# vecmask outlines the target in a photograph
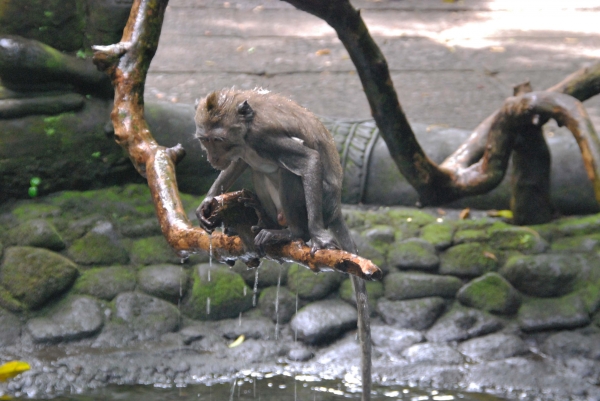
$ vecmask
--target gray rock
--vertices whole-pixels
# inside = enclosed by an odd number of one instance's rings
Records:
[[[597,234],[593,234],[582,236],[560,238],[552,242],[551,249],[554,252],[563,252],[567,253],[582,252],[591,252],[600,248],[600,234],[596,233]]]
[[[98,298],[109,301],[115,298],[119,293],[133,291],[136,285],[136,275],[133,270],[125,266],[113,266],[111,267],[90,269],[83,272],[78,278],[73,288],[74,293],[89,295]]]
[[[81,238],[75,240],[67,250],[68,256],[73,260],[79,264],[88,265],[104,266],[108,265],[125,264],[129,261],[129,256],[127,252],[120,243],[112,234],[108,235],[101,233],[90,231]]]
[[[184,344],[188,345],[194,342],[202,339],[208,336],[213,335],[214,331],[212,327],[208,327],[206,323],[200,324],[195,324],[185,327],[179,331],[181,337]]]
[[[490,248],[478,243],[464,243],[450,248],[441,255],[440,269],[439,270],[440,274],[456,275],[462,277],[476,277],[498,269],[498,263]]]
[[[292,361],[300,362],[304,362],[309,360],[314,357],[314,353],[309,349],[298,344],[288,351],[287,358]]]
[[[26,247],[10,247],[5,250],[4,259],[0,268],[0,283],[14,298],[22,303],[26,308],[33,309],[41,307],[45,302],[69,289],[77,277],[78,271],[75,264],[68,259],[54,252],[40,248]]]
[[[258,307],[264,315],[270,318],[273,322],[277,322],[284,324],[289,322],[296,311],[296,296],[284,286],[278,287],[274,286],[263,289],[258,300]]]
[[[157,236],[162,234],[161,228],[158,220],[155,216],[150,218],[137,220],[135,221],[126,221],[122,222],[119,226],[119,231],[126,237],[133,238],[137,238],[151,236]]]
[[[133,242],[130,253],[132,263],[139,265],[150,265],[167,263],[172,264],[177,264],[181,262],[181,259],[170,246],[162,234],[157,236],[149,237],[139,239]]]
[[[258,288],[263,288],[271,286],[277,286],[279,281],[280,285],[287,284],[288,272],[291,263],[281,264],[275,261],[264,259],[262,259],[258,269],[258,276],[256,275],[257,271],[256,268],[250,268],[240,260],[237,261],[231,270],[241,275],[244,280],[250,288],[254,288],[256,282]]]
[[[584,303],[576,293],[559,298],[547,299],[532,299],[522,305],[518,314],[518,321],[521,329],[528,332],[555,329],[566,329],[584,326],[590,323],[590,318]]]
[[[453,298],[462,285],[462,281],[456,277],[450,276],[444,276],[421,273],[393,273],[388,275],[384,279],[385,297],[390,300],[399,300],[428,297],[438,296],[446,298]]]
[[[446,344],[424,343],[422,344],[415,344],[406,349],[402,352],[402,356],[411,363],[418,363],[442,365],[446,364],[451,365],[460,364],[464,362],[464,357],[458,351]]]
[[[503,322],[489,313],[455,304],[445,315],[439,318],[426,334],[427,341],[439,342],[459,341],[495,332],[503,328]]]
[[[232,271],[229,267],[219,264],[200,264],[193,267],[191,287],[181,305],[181,309],[184,314],[192,319],[205,320],[216,320],[230,318],[237,318],[240,314],[253,307],[253,292],[246,284],[240,275]]]
[[[137,277],[139,288],[142,291],[150,295],[161,298],[173,303],[176,303],[183,298],[188,287],[188,272],[180,266],[165,264],[147,266],[139,271]]]
[[[92,344],[92,348],[117,348],[126,346],[138,339],[137,334],[125,322],[119,321],[107,321],[101,332],[94,340]]]
[[[92,336],[100,331],[104,323],[104,316],[101,308],[97,301],[91,298],[83,296],[74,296],[62,302],[50,312],[47,316],[30,319],[26,324],[27,329],[36,343],[54,343],[64,341],[73,341]]]
[[[225,319],[214,323],[214,330],[223,337],[229,340],[236,340],[239,336],[244,335],[246,339],[265,340],[270,340],[275,338],[275,325],[268,318],[260,317],[255,317],[251,318],[243,317],[240,319]]]
[[[21,333],[21,322],[18,317],[6,310],[0,308],[0,347],[9,346],[15,344],[19,340]]]
[[[7,234],[7,236],[10,240],[9,244],[23,246],[28,246],[44,248],[51,250],[59,251],[65,248],[65,244],[62,238],[52,223],[44,219],[35,219],[33,220],[29,220],[10,230]]]
[[[540,255],[514,256],[510,258],[500,272],[512,285],[520,291],[528,295],[540,297],[554,297],[566,294],[572,290],[576,279],[583,269],[583,260],[576,255],[550,254],[544,254]]]
[[[460,344],[458,350],[463,354],[475,361],[487,361],[503,359],[521,355],[529,352],[529,348],[523,340],[515,335],[500,333],[496,333],[468,340]]]
[[[369,242],[374,243],[390,244],[394,242],[395,236],[395,231],[393,227],[383,225],[379,225],[372,228],[365,230],[362,234]]]
[[[488,273],[473,280],[461,288],[457,295],[457,299],[465,306],[471,307],[493,313],[509,315],[516,313],[521,303],[521,296],[512,286],[509,282],[497,273]]]
[[[357,248],[359,255],[370,260],[380,268],[385,276],[390,270],[390,266],[386,257],[389,246],[388,242],[378,241],[374,241],[370,242],[370,240],[352,229],[351,234]]]
[[[595,360],[600,360],[600,334],[586,335],[578,332],[564,331],[552,335],[546,339],[540,348],[544,353],[555,358],[565,359],[582,357]]]
[[[391,301],[384,299],[379,300],[377,306],[377,310],[385,322],[398,328],[424,330],[430,327],[443,312],[445,308],[445,303],[442,297],[431,297],[411,300],[397,301]]]
[[[356,366],[360,364],[361,358],[361,347],[355,336],[347,336],[342,339],[320,350],[317,354],[315,360],[320,364],[330,366]]]
[[[306,267],[296,264],[292,264],[289,269],[288,274],[288,287],[292,293],[297,293],[299,297],[305,300],[310,301],[321,299],[331,294],[336,292],[345,276],[336,272],[323,272],[315,273]]]
[[[317,345],[333,341],[346,331],[356,328],[357,320],[357,310],[341,300],[327,300],[312,303],[299,310],[297,314],[292,318],[290,325],[291,330],[297,334],[297,338],[305,343],[312,345]]]
[[[148,340],[157,339],[162,335],[177,330],[179,323],[179,310],[172,304],[154,297],[145,294],[134,292],[127,292],[117,296],[114,301],[115,317],[125,322],[132,330],[136,335],[139,340]]]
[[[420,238],[432,244],[438,251],[443,250],[447,248],[452,245],[453,238],[455,230],[455,224],[448,222],[435,222],[427,225],[421,228],[420,234]]]
[[[388,326],[378,326],[371,326],[371,336],[373,344],[378,347],[384,347],[396,352],[399,352],[412,345],[423,341],[424,337],[419,331],[407,329],[400,329]]]
[[[418,270],[433,271],[437,269],[439,264],[439,259],[436,253],[434,246],[425,240],[417,238],[411,238],[395,244],[391,247],[388,258],[390,264],[402,270],[409,270],[414,269]]]

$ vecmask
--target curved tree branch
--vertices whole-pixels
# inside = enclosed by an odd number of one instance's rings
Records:
[[[116,45],[95,47],[94,63],[109,75],[115,89],[114,105],[111,117],[115,130],[115,139],[127,152],[138,172],[147,178],[162,231],[169,244],[183,257],[192,252],[212,250],[217,259],[225,261],[235,258],[251,261],[258,256],[247,248],[239,237],[216,232],[211,235],[190,223],[180,200],[175,173],[175,164],[184,157],[185,151],[180,145],[170,148],[161,147],[153,138],[144,117],[144,85],[149,65],[158,45],[164,14],[168,0],[135,0],[121,42]],[[295,261],[316,270],[327,268],[355,275],[365,279],[379,279],[382,271],[369,260],[338,250],[319,250],[311,257],[310,250],[303,242],[296,241],[289,244],[267,249],[267,257],[279,260]]]

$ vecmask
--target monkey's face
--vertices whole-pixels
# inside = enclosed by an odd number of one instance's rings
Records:
[[[214,128],[207,130],[200,127],[197,127],[196,137],[198,138],[203,148],[207,153],[209,163],[216,169],[223,170],[227,168],[233,160],[238,159],[241,155],[242,146],[234,141],[232,141],[226,131],[222,128]]]

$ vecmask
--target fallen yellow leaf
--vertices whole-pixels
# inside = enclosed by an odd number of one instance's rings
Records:
[[[324,49],[317,50],[315,54],[318,56],[328,55],[331,54],[331,50],[326,48]]]
[[[0,382],[4,382],[30,369],[30,365],[28,363],[21,361],[10,361],[0,366]]]
[[[470,208],[466,208],[462,210],[459,215],[459,219],[463,220],[468,218],[470,215]]]
[[[245,335],[242,334],[232,343],[227,347],[232,348],[239,346],[243,343],[245,339]]]
[[[511,210],[491,210],[486,213],[491,217],[501,217],[507,219],[511,219],[513,218],[513,214]]]
[[[488,251],[484,251],[483,253],[484,257],[497,261],[498,260],[495,254],[492,253]]]

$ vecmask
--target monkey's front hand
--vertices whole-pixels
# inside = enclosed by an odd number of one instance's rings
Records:
[[[321,230],[316,233],[311,233],[311,239],[312,245],[310,253],[311,253],[311,256],[314,256],[316,252],[321,249],[341,249],[340,245],[333,235],[327,230]]]
[[[205,230],[211,234],[214,229],[213,225],[209,219],[213,211],[213,197],[206,196],[199,206],[196,210],[196,215],[198,219],[200,226]]]

